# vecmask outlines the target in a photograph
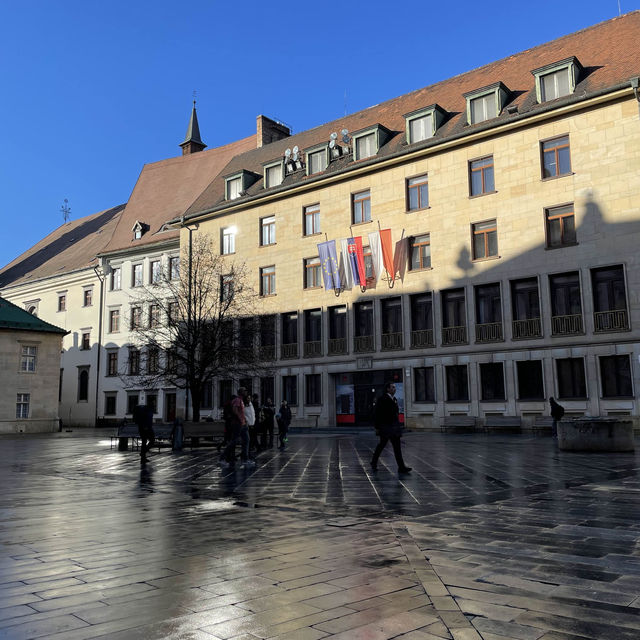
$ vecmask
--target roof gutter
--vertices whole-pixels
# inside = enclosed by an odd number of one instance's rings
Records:
[[[370,173],[375,171],[418,159],[457,147],[482,140],[490,136],[497,135],[590,107],[623,98],[633,93],[637,96],[638,88],[633,85],[634,79],[593,93],[587,98],[581,98],[562,106],[549,105],[532,115],[528,113],[514,115],[506,124],[488,124],[471,134],[461,132],[442,141],[430,141],[419,148],[409,151],[403,150],[397,151],[384,159],[377,159],[339,173],[334,176],[320,176],[295,187],[289,187],[267,194],[259,194],[241,203],[230,206],[226,203],[205,209],[201,211],[170,220],[167,224],[177,228],[196,219],[215,217],[241,211],[255,206],[257,202],[267,203],[304,192],[317,187],[319,183],[325,186]]]

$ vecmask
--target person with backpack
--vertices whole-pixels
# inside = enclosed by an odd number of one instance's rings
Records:
[[[553,419],[552,428],[552,436],[557,438],[557,427],[558,423],[564,415],[565,411],[563,407],[555,401],[553,397],[550,397],[549,401],[551,409],[551,415]]]
[[[277,417],[279,431],[278,435],[280,444],[280,449],[284,449],[285,445],[288,440],[287,436],[288,430],[292,417],[291,411],[286,400],[283,400]]]
[[[239,387],[237,396],[233,397],[231,404],[232,415],[230,421],[231,432],[229,442],[222,455],[220,466],[225,467],[235,467],[235,450],[237,442],[241,442],[241,460],[245,466],[250,466],[255,463],[249,460],[248,454],[249,446],[249,440],[248,427],[245,412],[245,400],[248,400],[247,391],[245,387]]]

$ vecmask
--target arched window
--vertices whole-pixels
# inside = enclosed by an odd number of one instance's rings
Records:
[[[78,389],[78,401],[88,401],[89,383],[89,372],[88,368],[84,368],[79,370]]]

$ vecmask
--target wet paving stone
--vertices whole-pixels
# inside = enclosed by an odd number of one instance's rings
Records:
[[[110,450],[108,438],[95,431],[81,434],[0,437],[0,638],[117,639],[336,639],[471,640],[566,640],[640,637],[640,454],[584,454],[558,451],[549,437],[410,434],[405,439],[406,462],[415,471],[399,477],[390,452],[385,452],[374,475],[367,464],[377,441],[370,435],[291,436],[287,451],[266,450],[252,469],[220,470],[215,448],[154,452],[144,468],[135,453]]]

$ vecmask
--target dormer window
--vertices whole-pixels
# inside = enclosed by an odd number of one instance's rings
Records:
[[[146,224],[136,221],[132,229],[133,236],[134,240],[141,239],[148,227]]]
[[[235,199],[239,197],[242,190],[242,179],[241,175],[236,177],[226,179],[226,199],[231,200]]]
[[[437,129],[441,124],[444,119],[445,112],[437,105],[432,105],[427,107],[404,115],[406,126],[406,135],[407,143],[411,144],[425,140],[434,136]]]
[[[532,71],[536,82],[536,94],[538,103],[549,101],[568,95],[574,92],[582,68],[577,58],[573,57],[540,68]]]
[[[328,145],[325,144],[320,147],[315,147],[306,151],[307,161],[307,175],[311,175],[325,171],[329,163],[328,150]]]
[[[353,134],[354,156],[354,160],[362,160],[376,155],[380,149],[386,142],[389,136],[388,130],[377,123],[376,125]]]
[[[268,188],[280,185],[282,183],[284,174],[283,169],[283,161],[280,161],[264,166],[264,182],[265,188]]]
[[[237,173],[225,176],[225,200],[233,200],[245,195],[246,190],[260,177],[258,174],[244,170]]]
[[[505,105],[509,96],[509,90],[500,82],[471,92],[463,94],[467,101],[467,120],[468,124],[476,124],[497,117],[500,113]]]

